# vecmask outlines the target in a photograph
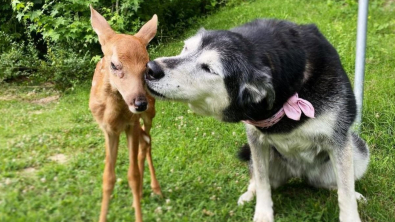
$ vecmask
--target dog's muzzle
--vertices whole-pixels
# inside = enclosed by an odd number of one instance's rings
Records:
[[[164,77],[164,72],[160,66],[159,66],[157,62],[153,61],[149,61],[147,64],[147,72],[145,76],[146,80],[150,80],[150,81],[154,80],[158,80]]]

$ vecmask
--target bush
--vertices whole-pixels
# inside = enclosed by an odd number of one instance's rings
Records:
[[[21,41],[18,43],[13,40],[9,35],[1,31],[0,32],[0,71],[0,82],[7,81],[24,80],[29,79],[32,73],[34,73],[38,71],[40,65],[40,61],[38,57],[38,53],[30,39],[27,40],[27,42]]]
[[[131,1],[125,0],[36,0],[12,0],[11,4],[13,12],[9,12],[7,7],[3,8],[8,16],[12,15],[26,28],[22,36],[34,36],[34,40],[30,40],[26,43],[13,43],[12,47],[6,49],[7,44],[3,44],[6,52],[2,57],[6,61],[2,61],[0,65],[11,66],[15,60],[17,66],[30,67],[30,69],[22,70],[8,68],[0,76],[0,80],[12,79],[18,76],[27,76],[36,80],[53,82],[60,88],[72,87],[76,84],[88,78],[92,72],[94,66],[91,62],[91,58],[102,54],[98,42],[97,36],[91,28],[90,19],[90,4],[103,15],[115,30],[122,33],[133,34],[147,21],[151,18],[153,14],[157,14],[159,19],[159,27],[158,34],[161,39],[171,38],[180,35],[187,26],[191,25],[196,18],[204,15],[216,9],[221,5],[234,4],[243,0],[137,0]]]
[[[212,12],[220,6],[228,4],[235,4],[236,0],[187,0],[189,1],[181,0],[149,0],[147,1],[142,1],[140,5],[141,9],[137,11],[137,16],[144,21],[148,20],[153,14],[157,14],[159,19],[159,33],[168,38],[180,35],[186,27],[190,26],[195,21],[197,17],[200,17]]]
[[[93,43],[97,43],[97,36],[93,31],[90,24],[90,14],[89,5],[93,5],[109,22],[112,27],[119,32],[131,34],[135,33],[140,27],[142,23],[149,20],[153,14],[157,14],[159,19],[159,33],[172,36],[178,35],[187,26],[192,22],[191,18],[204,15],[214,10],[222,5],[231,4],[241,0],[146,0],[125,1],[117,0],[107,1],[93,0],[89,1],[85,0],[76,0],[52,1],[36,0],[35,2],[19,0],[15,0],[11,2],[13,10],[17,13],[16,18],[24,24],[25,24],[28,32],[41,33],[44,41],[60,43],[74,41],[74,44],[82,45],[86,47],[91,47]]]
[[[53,82],[56,88],[63,90],[70,88],[73,89],[77,85],[83,81],[91,79],[92,75],[93,75],[94,65],[91,61],[91,57],[89,56],[90,52],[78,52],[74,51],[71,47],[67,48],[57,45],[51,45],[46,56],[46,62],[40,68],[35,77],[36,80],[40,80],[40,82],[47,81]]]
[[[84,81],[91,78],[94,67],[88,52],[77,52],[73,50],[73,47],[65,47],[65,45],[60,46],[56,44],[50,44],[47,53],[44,57],[44,59],[40,59],[37,51],[31,39],[26,42],[25,41],[19,42],[14,41],[10,36],[0,31],[0,50],[1,54],[0,59],[0,82],[11,82],[20,81],[33,83],[42,82],[50,82],[54,83],[56,88],[63,90],[68,88],[72,88],[82,81]]]

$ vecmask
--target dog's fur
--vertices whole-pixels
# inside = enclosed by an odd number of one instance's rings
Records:
[[[146,78],[148,89],[156,97],[187,102],[192,110],[200,114],[212,116],[226,122],[238,122],[244,120],[260,120],[271,118],[293,94],[298,93],[299,97],[311,102],[315,109],[315,118],[309,118],[303,115],[298,122],[285,117],[272,127],[261,128],[246,124],[249,146],[244,147],[244,158],[252,160],[251,164],[252,176],[248,191],[240,197],[239,204],[251,200],[255,191],[257,198],[254,221],[274,221],[271,194],[271,188],[276,188],[292,177],[305,177],[314,187],[337,188],[340,211],[340,221],[354,222],[360,221],[356,199],[363,197],[354,191],[354,181],[362,177],[367,168],[369,160],[369,151],[363,140],[351,132],[350,128],[356,116],[356,105],[350,82],[342,66],[337,52],[319,31],[315,25],[297,25],[288,21],[272,20],[256,20],[230,30],[209,31],[202,29],[194,36],[185,41],[185,46],[181,54],[177,56],[157,59],[148,63],[148,71]]]
[[[116,34],[101,15],[91,7],[91,17],[92,27],[98,35],[104,56],[97,65],[94,74],[90,96],[89,107],[92,113],[105,135],[106,154],[103,178],[103,196],[100,217],[101,222],[106,221],[110,197],[115,184],[115,169],[120,133],[125,132],[127,137],[130,163],[128,174],[128,181],[134,195],[133,204],[135,211],[136,221],[142,222],[140,201],[142,194],[142,182],[146,155],[151,175],[151,186],[155,193],[161,195],[161,190],[155,175],[154,167],[152,162],[150,130],[155,113],[155,99],[146,93],[143,77],[146,69],[146,64],[149,60],[148,53],[146,47],[150,40],[155,36],[157,28],[157,19],[156,15],[140,29],[135,36],[130,35]],[[144,129],[140,125],[140,119],[144,121]]]

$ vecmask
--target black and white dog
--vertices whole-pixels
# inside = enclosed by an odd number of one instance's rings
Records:
[[[194,36],[185,41],[185,45],[180,55],[172,57],[159,58],[148,63],[146,78],[148,90],[157,97],[185,102],[197,113],[214,117],[225,122],[245,122],[249,146],[244,147],[244,153],[251,157],[251,168],[252,174],[248,191],[239,198],[239,205],[252,199],[255,192],[257,198],[254,221],[259,222],[267,222],[274,221],[271,193],[271,188],[276,188],[292,177],[303,177],[314,186],[338,189],[338,198],[340,209],[340,222],[360,222],[356,200],[364,197],[354,190],[354,180],[361,178],[367,169],[369,158],[369,152],[365,142],[349,130],[356,116],[356,104],[350,82],[342,66],[337,52],[319,31],[315,25],[297,25],[288,21],[272,20],[256,20],[228,31],[223,30],[209,31],[202,29]]]

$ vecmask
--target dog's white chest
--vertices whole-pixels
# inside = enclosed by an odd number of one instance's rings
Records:
[[[321,115],[314,119],[310,119],[307,121],[300,127],[294,130],[289,133],[279,134],[262,135],[262,139],[274,147],[284,156],[299,162],[312,163],[317,155],[324,149],[325,149],[324,144],[320,140],[320,138],[325,137],[330,138],[333,132],[334,124],[337,116],[333,113],[329,112],[327,114]]]
[[[321,151],[321,146],[314,143],[314,139],[300,134],[296,135],[292,134],[285,135],[272,135],[267,137],[267,142],[286,158],[291,159],[298,160],[302,162],[312,163],[314,161],[314,157]]]

